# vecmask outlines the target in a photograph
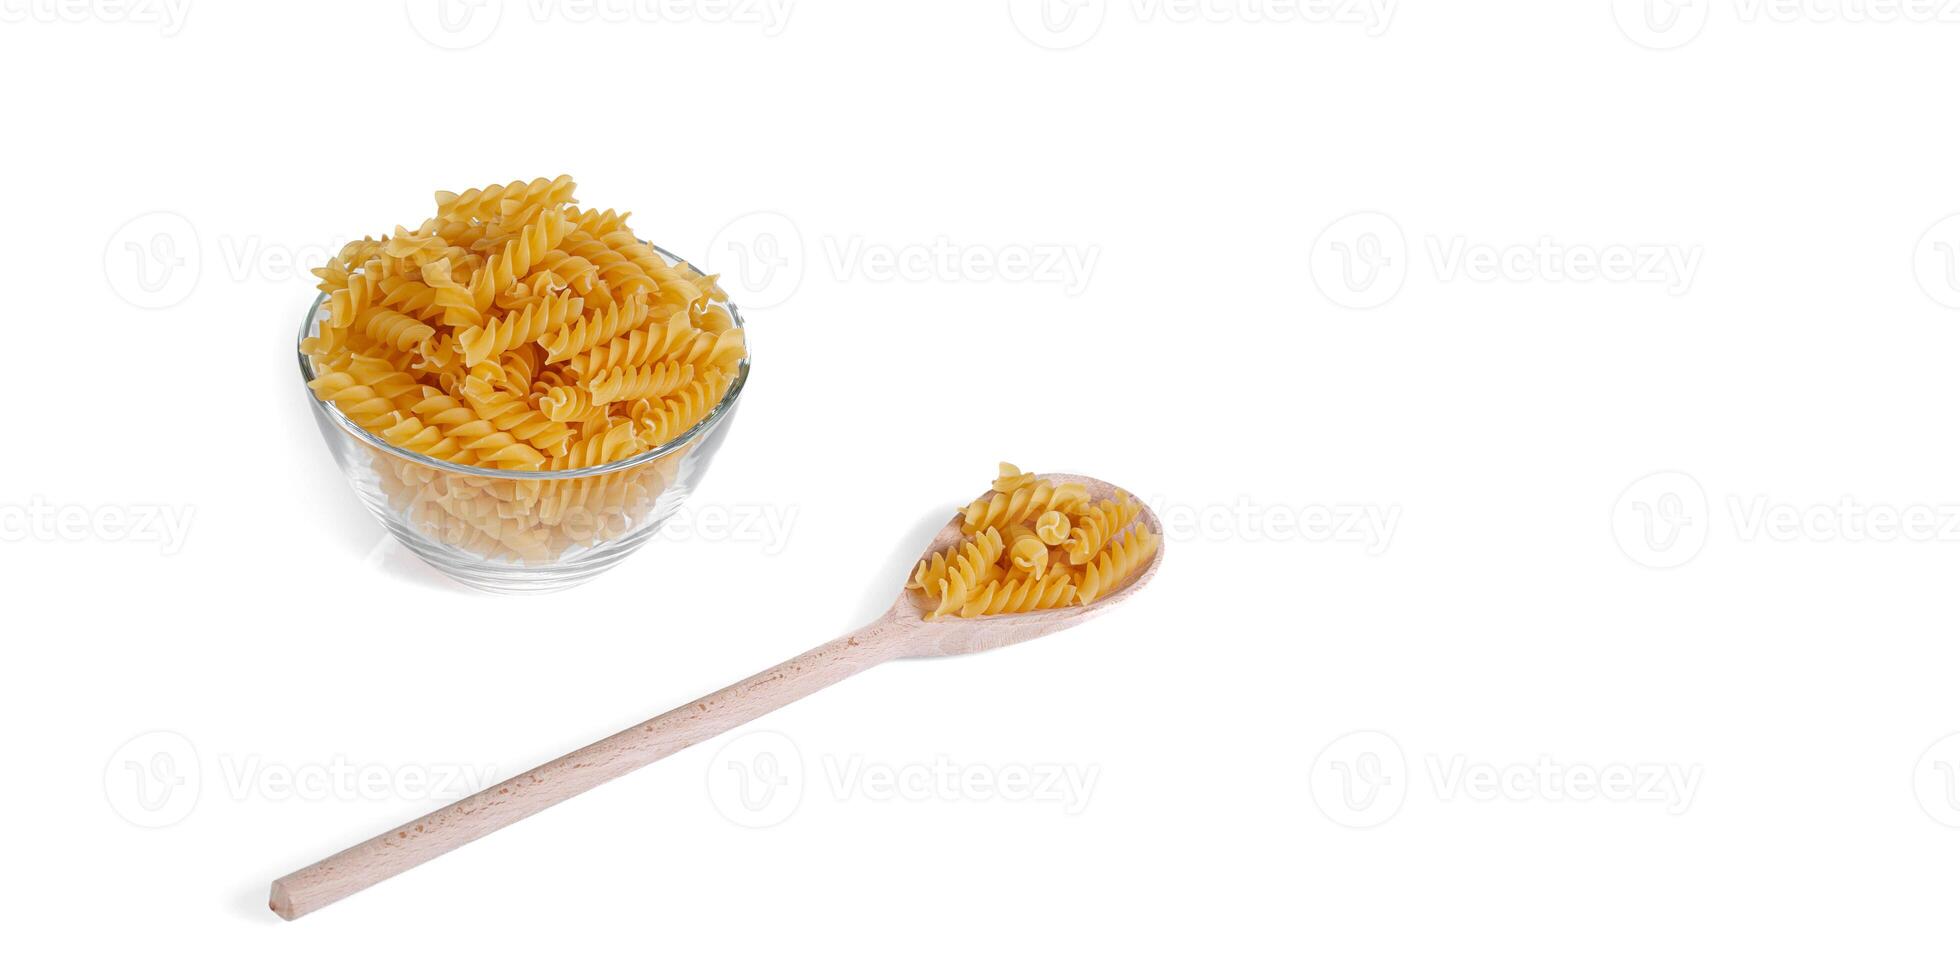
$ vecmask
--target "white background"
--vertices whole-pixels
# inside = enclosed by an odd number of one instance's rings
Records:
[[[1950,974],[1960,816],[1952,599],[1960,553],[1960,469],[1951,440],[1960,303],[1952,70],[1960,13],[1937,5],[1581,2],[1213,5],[977,2],[605,7],[513,0],[438,14],[428,3],[0,3],[7,355],[0,575],[8,638],[5,916],[11,961],[124,976],[394,976],[441,971],[765,975],[835,968],[869,976],[1154,973],[1337,975]],[[686,513],[696,519],[586,587],[545,598],[493,598],[454,588],[385,539],[337,474],[309,419],[291,348],[313,265],[347,238],[421,220],[434,190],[568,172],[588,204],[633,210],[639,232],[722,272],[749,315],[757,368],[729,441]],[[888,665],[722,737],[292,924],[264,909],[268,881],[458,795],[458,773],[501,778],[824,641],[881,610],[931,529],[1005,460],[1105,477],[1148,498],[1171,526],[1164,569],[1144,596],[1079,631],[973,658]],[[747,771],[780,794],[754,809],[727,782]]]

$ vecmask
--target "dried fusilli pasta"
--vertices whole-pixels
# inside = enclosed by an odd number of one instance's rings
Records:
[[[1126,532],[1107,546],[1090,561],[1084,564],[1077,579],[1077,594],[1082,603],[1092,602],[1113,589],[1147,561],[1154,554],[1158,544],[1156,536],[1146,527],[1138,526]]]
[[[719,404],[746,354],[745,339],[719,301],[726,297],[713,278],[667,260],[632,234],[622,213],[576,208],[569,176],[437,193],[437,215],[414,229],[349,243],[316,272],[328,297],[326,319],[301,349],[314,359],[317,392],[361,425],[411,451],[444,447],[446,460],[518,468],[540,468],[583,444],[564,425],[606,419],[634,422],[644,451],[689,430]],[[334,378],[350,355],[376,358],[449,399],[434,417],[388,399],[390,408],[364,395],[354,377]],[[424,429],[400,424],[413,417]]]
[[[1016,484],[1011,492],[990,491],[974,501],[965,509],[963,531],[969,534],[986,527],[999,527],[1033,518],[1047,510],[1059,510],[1067,514],[1088,502],[1087,487],[1075,483],[1056,485],[1045,481],[1032,479]]]
[[[1008,540],[1009,560],[1015,569],[1025,573],[1032,578],[1039,579],[1046,573],[1049,560],[1049,548],[1038,537],[1033,527],[1023,524],[1014,524],[1009,527]]]
[[[1099,501],[1078,515],[1065,547],[1069,563],[1076,565],[1086,564],[1101,550],[1106,542],[1135,518],[1142,506],[1126,494],[1121,494],[1114,500]]]
[[[1034,526],[1037,537],[1045,544],[1052,546],[1062,545],[1069,537],[1071,530],[1071,521],[1067,515],[1057,510],[1049,510],[1042,513],[1036,520]]]
[[[522,561],[551,559],[573,546],[594,544],[643,526],[695,443],[676,444],[725,401],[747,355],[746,341],[715,279],[664,257],[633,234],[624,213],[579,208],[568,176],[436,194],[437,215],[417,226],[349,243],[317,270],[324,314],[300,348],[312,363],[314,394],[355,424],[395,447],[435,460],[486,469],[563,472],[627,460],[665,447],[667,454],[618,472],[528,482],[454,473],[375,452],[375,468],[389,503],[428,537],[485,556]]]
[[[1159,543],[1153,530],[1136,521],[1142,506],[1120,490],[1114,500],[1091,501],[1087,486],[1076,483],[1054,484],[1003,463],[993,489],[961,510],[963,537],[961,542],[920,562],[906,588],[923,593],[929,620],[953,613],[965,617],[1035,611],[1092,602],[1113,592],[1151,562]],[[1083,559],[1073,558],[1079,545]]]

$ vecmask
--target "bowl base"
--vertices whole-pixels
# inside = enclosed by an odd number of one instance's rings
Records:
[[[545,566],[530,566],[465,557],[453,549],[436,546],[414,534],[391,524],[387,528],[396,539],[425,562],[455,581],[477,591],[502,595],[551,593],[570,589],[586,582],[616,565],[634,549],[608,550],[583,560]]]

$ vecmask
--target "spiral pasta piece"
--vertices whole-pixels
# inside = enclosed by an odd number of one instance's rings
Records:
[[[329,293],[328,300],[329,316],[320,333],[320,345],[328,349],[354,329],[355,323],[375,303],[378,282],[383,272],[380,262],[370,262],[359,270],[348,274],[340,286]]]
[[[420,268],[423,280],[433,291],[431,300],[440,313],[440,324],[452,327],[480,327],[484,321],[484,314],[470,288],[455,280],[449,260],[443,259]]]
[[[1113,590],[1138,569],[1154,554],[1158,546],[1158,538],[1148,527],[1137,526],[1119,537],[1083,566],[1075,580],[1077,596],[1083,604],[1092,602]]]
[[[590,417],[598,406],[594,401],[591,391],[583,386],[567,385],[549,385],[537,404],[539,408],[548,419],[561,422],[579,421]]]
[[[513,284],[508,291],[501,293],[494,298],[493,305],[508,310],[533,304],[553,295],[567,292],[567,285],[555,274],[547,270],[534,270]]]
[[[548,183],[540,179],[531,182],[522,195],[507,195],[498,202],[498,220],[507,226],[527,222],[540,213],[547,210],[558,211],[570,203],[574,187],[570,177],[562,177]]]
[[[498,295],[506,293],[530,272],[538,260],[558,247],[570,228],[562,212],[545,211],[528,224],[470,279],[470,291],[478,309],[489,309]]]
[[[678,353],[687,345],[689,338],[702,332],[693,327],[686,311],[678,311],[664,321],[656,321],[571,357],[565,364],[565,373],[572,378],[590,378],[602,372],[624,367],[635,367],[670,356],[686,362]]]
[[[708,375],[683,386],[673,396],[662,399],[648,410],[637,414],[629,413],[642,428],[642,438],[652,446],[665,445],[690,430],[710,413],[726,392],[731,379],[728,375],[712,371]],[[692,373],[691,366],[681,366],[680,373],[684,378]]]
[[[1078,566],[1087,563],[1101,551],[1105,543],[1124,528],[1140,513],[1141,504],[1126,494],[1119,494],[1115,500],[1098,501],[1079,515],[1064,547],[1070,563]]]
[[[570,254],[588,261],[597,267],[600,279],[620,295],[631,295],[637,292],[659,294],[660,285],[635,263],[598,239],[574,233],[565,238],[564,250]]]
[[[1065,514],[1056,510],[1047,510],[1040,514],[1034,525],[1035,532],[1039,540],[1048,546],[1059,546],[1068,540],[1072,528],[1070,518]]]
[[[649,309],[641,296],[636,294],[621,302],[597,311],[588,311],[585,316],[540,339],[539,344],[546,356],[545,363],[549,364],[562,362],[637,328],[646,317]]]
[[[735,324],[732,316],[724,306],[709,305],[696,312],[695,320],[700,329],[713,333],[722,333],[734,328]],[[719,295],[725,300],[718,287],[713,287],[713,294]]]
[[[461,447],[459,443],[436,426],[430,425],[415,416],[397,413],[396,422],[377,433],[392,444],[404,449],[437,459],[451,460],[460,453]]]
[[[561,421],[552,419],[530,405],[524,398],[497,387],[484,378],[472,377],[463,383],[464,399],[480,417],[489,421],[497,428],[551,456],[565,455],[574,434],[570,426]]]
[[[661,362],[653,365],[615,369],[598,374],[582,384],[591,393],[594,404],[604,404],[648,398],[660,398],[673,394],[693,378],[693,366],[671,362]]]
[[[963,531],[969,534],[986,527],[999,527],[1027,519],[1045,510],[1061,510],[1088,501],[1087,487],[1075,483],[1058,485],[1042,480],[1035,480],[1019,487],[1010,493],[991,492],[974,501],[965,510]]]
[[[318,288],[323,292],[330,293],[346,286],[348,279],[354,270],[360,269],[379,252],[382,243],[370,236],[347,244],[322,267],[310,270],[319,280]]]
[[[599,237],[600,242],[636,266],[654,283],[663,297],[678,300],[679,305],[691,307],[706,295],[703,288],[669,263],[648,245],[626,230],[616,230]]]
[[[600,238],[615,231],[624,230],[630,217],[630,212],[616,212],[611,209],[601,211],[589,209],[582,209],[574,206],[566,209],[567,216],[573,223],[575,230],[591,238]]]
[[[935,619],[950,613],[962,610],[973,596],[989,585],[1005,577],[1005,570],[996,563],[977,567],[957,563],[949,567],[942,586],[938,605],[924,618]]]
[[[398,418],[397,410],[394,402],[355,380],[351,374],[344,372],[334,372],[314,379],[309,386],[318,397],[333,404],[354,423],[365,429],[378,432],[392,426]]]
[[[437,333],[419,343],[409,367],[420,373],[443,375],[454,369],[463,370],[463,358],[460,345],[451,333]]]
[[[642,452],[647,448],[637,435],[633,423],[627,419],[615,419],[609,424],[575,442],[566,455],[552,460],[548,464],[549,469],[577,469],[601,465],[629,458]]]
[[[330,294],[335,291],[344,288],[350,275],[349,263],[345,262],[339,254],[330,258],[324,266],[314,268],[310,271],[319,279],[318,286],[319,290]]]
[[[452,262],[460,262],[469,258],[469,251],[432,234],[412,233],[397,225],[394,234],[383,242],[379,249],[380,254],[412,266],[420,267],[445,258]]]
[[[377,287],[380,294],[375,304],[393,309],[426,322],[435,321],[439,326],[443,315],[436,288],[423,281],[412,280],[398,274],[388,276],[380,280]]]
[[[676,361],[698,365],[704,368],[712,367],[731,371],[746,353],[746,340],[742,330],[737,329],[716,335],[705,331],[695,331],[692,339],[683,350],[676,351],[672,356]]]
[[[478,220],[446,219],[438,217],[432,217],[419,226],[417,234],[437,236],[452,245],[471,248],[491,234],[492,226],[486,222]]]
[[[701,316],[703,328],[718,332],[733,325],[733,319],[720,304],[725,304],[729,298],[727,293],[719,284],[719,273],[702,276],[693,282],[700,288],[701,296],[695,303],[695,309]]]
[[[1013,464],[1003,461],[999,467],[999,475],[991,486],[994,493],[1010,494],[1017,490],[1034,482],[1035,478],[1032,474],[1023,473],[1018,467]]]
[[[513,348],[534,343],[547,334],[563,330],[566,324],[581,312],[583,301],[575,296],[554,296],[499,318],[494,318],[484,325],[462,329],[455,335],[467,367],[496,359]]]
[[[413,376],[399,366],[396,362],[378,354],[394,353],[390,348],[378,348],[376,354],[356,353],[346,361],[344,369],[362,384],[371,388],[384,397],[399,400],[412,395],[424,387]]]
[[[1009,613],[1017,613],[1056,608],[1070,604],[1078,599],[1078,588],[1068,577],[1059,575],[1046,578],[1027,577],[992,580],[961,604],[958,613],[962,618]]]
[[[421,386],[419,396],[402,405],[405,412],[421,419],[424,423],[448,429],[458,428],[480,419],[479,415],[456,397],[439,388],[431,386]]]
[[[1005,542],[998,529],[989,528],[976,536],[920,562],[907,588],[924,591],[928,596],[935,597],[942,595],[948,574],[955,569],[963,569],[971,576],[975,576],[981,568],[995,564],[1004,552]]]
[[[557,249],[553,249],[538,257],[533,269],[551,274],[580,296],[590,296],[598,286],[598,269],[591,262]]]
[[[545,455],[537,449],[519,442],[515,436],[499,429],[488,419],[473,417],[471,421],[444,430],[445,435],[457,441],[462,455],[473,465],[493,468],[516,469],[538,469],[547,461]]]
[[[1021,524],[1010,525],[1007,538],[1009,560],[1013,567],[1032,579],[1041,579],[1046,572],[1049,560],[1049,547],[1042,543],[1032,528]]]
[[[356,330],[399,351],[406,352],[417,348],[435,335],[435,329],[415,318],[390,309],[368,309],[355,323]]]
[[[499,216],[506,201],[522,207],[534,205],[546,206],[571,203],[576,184],[570,176],[562,175],[554,179],[540,178],[529,181],[514,181],[508,184],[493,184],[460,192],[437,191],[435,195],[438,218],[454,221],[480,221]]]

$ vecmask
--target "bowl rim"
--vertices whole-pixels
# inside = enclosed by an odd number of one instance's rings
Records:
[[[732,411],[750,376],[752,352],[745,332],[744,353],[731,386],[717,405],[692,427],[667,442],[631,457],[596,466],[562,470],[526,470],[489,468],[453,463],[401,448],[354,423],[338,406],[317,396],[309,384],[316,379],[310,357],[297,347],[310,336],[321,308],[331,294],[318,290],[301,323],[296,348],[303,388],[316,408],[325,412],[343,430],[371,447],[405,460],[459,475],[516,480],[564,480],[602,475],[631,469],[674,453],[717,424]],[[649,241],[648,246],[670,262],[685,266],[697,275],[705,275],[699,267]],[[735,329],[745,329],[745,320],[733,301],[714,301],[728,310]]]

